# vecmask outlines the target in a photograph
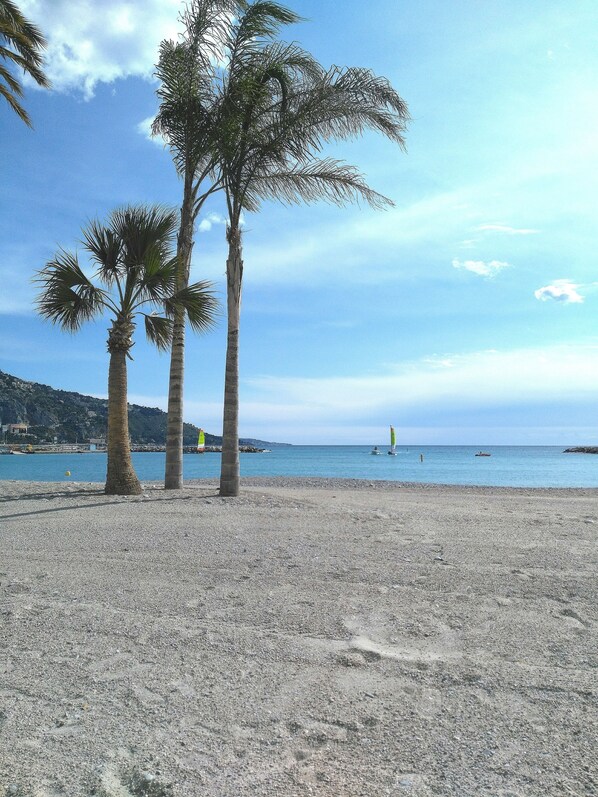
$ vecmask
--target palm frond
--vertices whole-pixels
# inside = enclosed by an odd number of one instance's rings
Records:
[[[23,96],[23,89],[21,85],[5,66],[4,67],[1,60],[0,63],[0,76],[7,84],[10,89],[18,96]],[[15,54],[10,51],[6,48],[0,46],[0,59],[5,60],[9,58],[15,58]]]
[[[222,57],[222,53],[233,16],[246,8],[246,0],[191,0],[180,17],[185,29],[181,40],[177,42],[166,40],[161,43],[156,75],[160,83],[157,93],[161,105],[152,126],[153,134],[160,134],[168,142],[178,173],[184,175],[190,168],[192,173],[201,168],[201,162],[208,156],[209,148],[207,142],[210,132],[207,122],[213,118],[213,102],[217,95],[215,85],[218,81],[218,62]]]
[[[296,164],[288,170],[274,171],[266,170],[254,175],[245,201],[250,200],[253,204],[260,198],[273,198],[287,204],[296,204],[302,202],[310,202],[320,199],[340,206],[348,202],[358,202],[362,200],[374,208],[382,208],[393,204],[390,199],[369,188],[362,175],[351,165],[330,158],[320,160],[314,159]]]
[[[231,53],[230,60],[230,68],[232,72],[238,68],[238,64],[251,52],[263,45],[263,40],[275,37],[282,26],[292,24],[301,21],[301,17],[291,10],[273,0],[257,0],[248,6],[235,27],[231,30],[229,48]]]
[[[201,144],[205,138],[202,130],[210,116],[210,111],[214,96],[212,87],[213,71],[211,65],[206,69],[202,63],[198,64],[195,54],[186,42],[162,42],[160,50],[160,58],[156,74],[161,82],[157,92],[160,101],[160,107],[152,125],[152,133],[161,135],[169,145],[179,171],[184,170],[185,163],[193,157],[191,150],[200,150],[200,157],[203,153]]]
[[[192,329],[197,332],[206,332],[214,326],[220,310],[220,305],[213,292],[213,283],[206,281],[200,281],[190,285],[174,294],[165,304],[166,313],[171,319],[174,315],[176,308],[182,306],[185,310]]]
[[[0,77],[4,82],[0,87],[0,95],[8,102],[12,109],[28,126],[32,127],[31,119],[18,100],[24,93],[20,83],[10,72],[6,64],[11,64],[17,68],[21,69],[43,87],[50,87],[50,82],[42,70],[43,52],[46,46],[46,40],[37,27],[26,19],[13,0],[0,0],[0,40],[6,43],[0,47],[0,58],[5,64],[0,65]]]
[[[83,231],[83,242],[92,259],[98,268],[98,276],[107,286],[111,286],[122,274],[121,254],[122,250],[122,240],[113,230],[93,219]]]
[[[32,122],[27,112],[14,96],[14,93],[21,97],[22,91],[20,90],[12,93],[4,86],[0,83],[0,95],[8,102],[12,109],[28,127],[32,127]],[[3,71],[0,65],[0,77],[5,77],[2,73]]]
[[[42,286],[36,302],[39,313],[54,323],[71,332],[77,331],[83,323],[99,314],[107,304],[106,292],[94,285],[86,276],[81,269],[76,255],[61,250],[54,260],[48,262],[43,270],[39,271],[35,281]]]
[[[159,250],[149,252],[145,259],[143,268],[138,275],[134,296],[134,302],[136,306],[147,302],[155,304],[162,304],[166,298],[172,295],[176,289],[178,260],[176,256],[165,260],[163,255]]]
[[[6,51],[4,56],[14,61],[40,85],[46,88],[51,84],[41,70],[43,59],[43,51],[47,45],[46,39],[37,26],[27,20],[13,0],[2,0],[0,7],[0,35],[12,49]]]
[[[154,257],[158,254],[162,255],[171,249],[177,227],[177,215],[175,211],[161,206],[153,206],[139,205],[120,208],[112,212],[109,221],[110,229],[121,243],[121,259],[125,270],[137,270],[143,268],[146,259]]]
[[[349,68],[342,70],[335,67],[327,72],[319,88],[320,94],[320,111],[324,111],[322,122],[329,127],[325,134],[327,138],[340,138],[358,135],[368,128],[376,130],[404,147],[404,134],[410,118],[407,105],[386,78],[377,76],[370,70],[361,68]]]
[[[246,11],[248,7],[246,0],[190,0],[181,16],[181,21],[185,27],[184,39],[197,53],[197,58],[203,60],[204,66],[208,67],[220,56],[227,37],[232,18],[237,15]]]
[[[144,314],[146,337],[152,343],[161,351],[167,351],[170,345],[172,339],[173,323],[171,319],[151,314]]]

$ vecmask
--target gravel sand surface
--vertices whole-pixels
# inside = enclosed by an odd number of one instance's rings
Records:
[[[0,797],[174,797],[359,796],[557,797],[598,794],[598,711],[597,576],[598,491],[443,487],[314,479],[246,479],[240,498],[219,499],[215,482],[196,482],[175,493],[147,483],[142,497],[105,497],[100,485],[0,482]]]

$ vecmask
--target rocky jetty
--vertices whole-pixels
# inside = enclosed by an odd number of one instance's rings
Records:
[[[598,446],[580,446],[576,447],[572,447],[565,449],[563,453],[575,453],[594,454],[598,454]]]

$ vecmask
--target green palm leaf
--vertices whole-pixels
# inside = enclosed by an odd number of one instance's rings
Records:
[[[109,223],[111,232],[121,241],[122,250],[121,255],[123,265],[125,269],[139,269],[143,267],[146,259],[159,256],[171,248],[177,225],[177,217],[175,211],[159,206],[145,206],[141,205],[117,209],[111,214]]]
[[[43,57],[42,53],[46,46],[46,40],[37,27],[26,19],[13,0],[0,0],[0,41],[4,42],[0,47],[0,60],[21,69],[43,87],[49,87],[50,83],[42,70]],[[4,97],[15,112],[28,126],[32,126],[29,116],[18,100],[23,93],[20,83],[9,71],[6,65],[0,64],[0,96]]]
[[[164,351],[168,350],[172,339],[173,323],[171,319],[158,316],[151,314],[144,314],[146,335],[147,339],[155,345],[159,350]]]
[[[205,332],[214,327],[220,308],[219,303],[213,292],[213,283],[206,281],[199,281],[180,290],[164,303],[168,317],[173,318],[177,305],[182,306],[186,312],[190,324],[195,332]]]
[[[40,271],[36,281],[43,286],[37,300],[37,307],[41,315],[68,331],[76,332],[84,322],[100,314],[108,302],[104,290],[93,285],[81,269],[76,256],[62,250],[53,261],[48,262],[44,269]]]
[[[311,159],[305,162],[297,164],[287,170],[266,170],[261,174],[254,174],[249,191],[245,195],[245,202],[253,206],[262,198],[277,199],[287,204],[296,204],[302,202],[310,202],[321,199],[340,206],[350,202],[362,200],[374,208],[380,208],[394,205],[392,200],[369,188],[362,175],[352,166],[333,159]]]
[[[166,260],[159,251],[154,251],[145,258],[143,270],[138,275],[137,288],[134,299],[136,305],[147,302],[155,304],[162,304],[166,297],[170,297],[175,293],[177,280],[177,267],[178,261],[176,256]]]
[[[84,238],[84,244],[91,257],[92,261],[97,265],[99,278],[109,287],[122,276],[121,254],[122,250],[122,240],[110,229],[102,225],[98,220],[92,220],[83,232]]]

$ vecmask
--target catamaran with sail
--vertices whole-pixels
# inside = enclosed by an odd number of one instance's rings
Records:
[[[200,428],[198,434],[197,453],[205,453],[205,435],[204,430]]]
[[[396,440],[395,429],[391,424],[390,429],[390,449],[387,453],[392,456],[396,456],[397,454],[395,448],[396,444]]]

